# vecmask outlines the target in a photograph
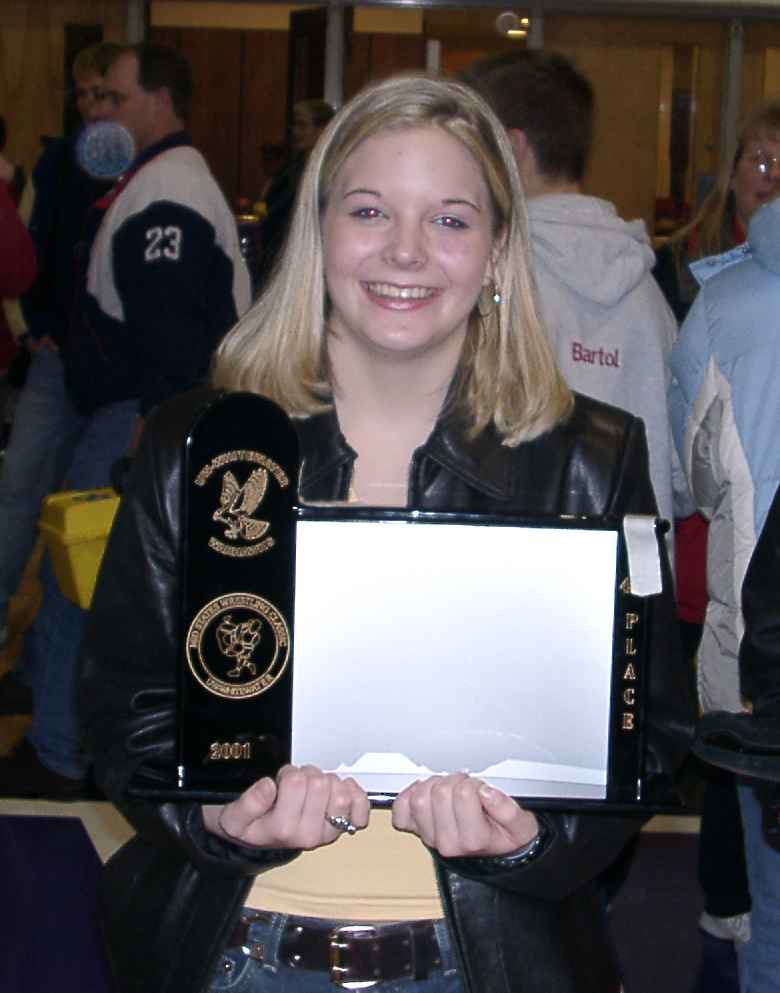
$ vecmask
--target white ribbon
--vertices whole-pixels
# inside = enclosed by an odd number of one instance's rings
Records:
[[[623,520],[623,530],[627,553],[631,594],[638,596],[646,596],[661,593],[663,586],[659,545],[656,533],[656,517],[649,515],[626,515]]]

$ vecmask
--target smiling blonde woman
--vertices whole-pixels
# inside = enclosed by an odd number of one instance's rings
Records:
[[[641,825],[640,817],[531,810],[466,773],[429,777],[402,790],[389,810],[373,809],[358,783],[311,767],[284,767],[274,779],[265,776],[230,804],[155,804],[132,800],[133,785],[172,772],[177,642],[182,439],[204,399],[203,392],[165,406],[149,427],[105,557],[85,659],[85,718],[98,778],[140,833],[105,869],[106,931],[121,993],[161,990],[324,993],[346,987],[386,993],[616,993],[620,985],[594,880]],[[407,75],[379,83],[360,94],[335,117],[310,156],[287,249],[266,291],[220,346],[212,375],[215,388],[265,393],[292,415],[303,454],[298,499],[506,515],[583,514],[619,520],[627,512],[655,514],[642,423],[625,413],[569,393],[554,365],[540,323],[529,272],[524,201],[514,161],[500,124],[476,95],[452,82]],[[667,783],[684,751],[691,714],[684,669],[677,654],[667,562],[665,592],[655,598],[648,743],[653,776]],[[116,629],[130,603],[135,622],[117,645]],[[518,694],[523,692],[523,646],[518,646]],[[360,624],[354,605],[343,604],[345,622]],[[371,584],[370,566],[354,583]]]

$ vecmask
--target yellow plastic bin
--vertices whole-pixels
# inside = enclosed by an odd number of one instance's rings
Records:
[[[63,594],[83,609],[87,609],[91,601],[98,572],[107,540],[119,502],[119,496],[112,488],[61,492],[45,498],[39,524],[49,552],[57,581]]]

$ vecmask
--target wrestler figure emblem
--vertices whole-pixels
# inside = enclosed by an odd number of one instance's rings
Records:
[[[187,661],[194,678],[209,692],[227,699],[244,699],[260,695],[272,687],[284,672],[288,662],[290,643],[289,631],[285,618],[269,601],[250,593],[232,593],[215,598],[200,610],[189,627],[186,642]]]
[[[225,674],[229,677],[239,678],[245,669],[250,675],[256,675],[257,667],[252,660],[252,655],[261,637],[262,632],[260,620],[255,618],[239,623],[233,623],[231,615],[226,615],[216,630],[217,641],[223,654],[227,657],[235,660],[235,666]]]

